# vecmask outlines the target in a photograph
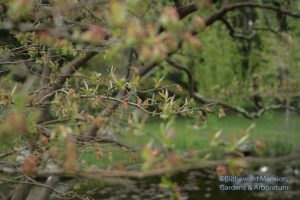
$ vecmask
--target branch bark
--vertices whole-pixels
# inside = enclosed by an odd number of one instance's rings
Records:
[[[256,8],[278,12],[286,15],[290,17],[296,18],[300,18],[300,14],[293,13],[290,11],[282,8],[267,4],[256,3],[250,2],[244,2],[240,3],[236,3],[229,5],[225,6],[209,15],[205,21],[206,22],[206,26],[208,26],[212,24],[218,20],[221,20],[223,16],[225,16],[228,12],[242,8],[247,8],[245,7],[252,8]],[[191,10],[189,14],[195,11],[197,10]]]
[[[247,35],[241,33],[237,33],[233,27],[228,20],[224,17],[220,19],[224,23],[228,30],[231,37],[233,38],[245,40],[249,40],[248,41],[252,39],[256,36],[256,32],[252,30],[251,34]]]
[[[36,197],[38,198],[36,199],[43,200],[48,200],[50,196],[53,191],[52,187],[53,189],[59,181],[59,176],[49,176],[47,179],[46,183],[44,184],[46,187],[41,188],[39,192]]]
[[[16,188],[11,198],[11,200],[26,200],[26,199],[32,188],[32,185],[28,184],[25,182],[20,184],[16,187]]]
[[[196,169],[209,168],[215,167],[219,165],[226,165],[233,160],[240,161],[235,163],[243,163],[243,167],[248,167],[266,164],[280,164],[300,159],[300,153],[294,153],[285,155],[273,158],[269,158],[248,157],[234,158],[223,160],[200,160],[188,163],[183,164],[176,167],[169,167],[150,170],[144,171],[123,171],[113,170],[91,169],[83,169],[77,170],[72,174],[65,174],[64,169],[50,170],[40,170],[36,172],[36,176],[42,178],[51,176],[72,177],[82,177],[96,180],[100,180],[106,177],[109,178],[115,177],[132,178],[136,178],[141,179],[146,177],[157,176],[165,174],[172,174],[183,171]],[[0,172],[8,174],[15,174],[22,173],[22,169],[18,168],[14,168],[0,167]]]

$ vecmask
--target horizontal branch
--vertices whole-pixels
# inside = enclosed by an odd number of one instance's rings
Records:
[[[53,33],[53,29],[56,29],[42,24],[35,26],[31,23],[21,23],[5,22],[1,22],[0,25],[0,31],[10,31],[27,32],[40,32],[42,31],[49,32]]]
[[[182,19],[184,18],[191,13],[197,11],[197,9],[198,9],[196,4],[190,4],[188,5],[179,7],[178,6],[177,11],[179,15],[179,18]]]
[[[230,104],[219,100],[209,99],[207,99],[196,92],[194,92],[192,96],[193,96],[194,99],[201,103],[210,104],[219,105],[225,108],[227,108],[231,110],[241,114],[245,117],[249,119],[253,119],[261,117],[265,112],[272,110],[287,109],[295,112],[300,113],[300,111],[296,109],[296,108],[292,106],[280,105],[272,105],[266,106],[263,108],[262,108],[255,112],[251,112],[239,106],[233,105]]]
[[[243,163],[241,167],[245,168],[265,164],[280,164],[282,163],[300,159],[300,153],[294,153],[292,154],[286,155],[273,158],[263,158],[251,157],[233,158],[225,160],[201,160],[193,162],[186,164],[179,165],[178,167],[172,167],[162,168],[144,171],[126,171],[114,170],[92,169],[84,169],[76,170],[73,174],[69,174],[62,169],[52,170],[37,170],[35,173],[36,177],[47,177],[51,176],[70,177],[82,177],[91,179],[98,180],[105,178],[119,177],[122,178],[136,178],[141,179],[147,177],[155,176],[159,176],[165,174],[172,174],[183,171],[197,169],[210,168],[215,167],[219,165],[227,165],[233,161],[231,160],[240,161],[234,163]],[[0,172],[8,174],[14,174],[23,173],[22,168],[0,167]]]
[[[296,18],[300,18],[300,14],[296,13],[292,13],[291,11],[274,6],[269,4],[265,4],[250,2],[242,2],[240,3],[236,3],[228,5],[214,12],[210,15],[208,17],[205,21],[206,22],[206,26],[208,26],[214,23],[215,21],[220,20],[221,20],[223,16],[225,16],[228,12],[239,9],[244,8],[256,8],[278,12],[286,15],[290,17]]]
[[[15,148],[7,152],[0,154],[0,159],[7,157],[18,152],[28,149],[28,147],[22,147],[20,148]]]
[[[119,147],[126,149],[126,150],[135,151],[134,149],[116,140],[106,137],[96,137],[85,135],[80,135],[76,136],[73,136],[73,140],[72,141],[76,143],[85,144],[103,143],[108,143],[113,144]]]

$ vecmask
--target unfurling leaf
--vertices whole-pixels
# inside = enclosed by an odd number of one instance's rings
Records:
[[[175,8],[170,7],[166,7],[163,11],[161,18],[161,22],[164,24],[170,23],[172,22],[176,23],[179,19],[178,13],[177,12]]]
[[[116,0],[112,0],[110,4],[109,13],[107,17],[110,22],[110,23],[113,27],[114,28],[120,28],[125,21],[126,17],[126,10],[125,5],[121,2],[123,1]]]
[[[142,99],[137,96],[137,104],[138,106],[142,106],[143,101],[142,100]]]
[[[226,166],[224,165],[218,165],[216,169],[216,173],[220,176],[224,176],[228,174],[228,171]]]
[[[266,148],[267,146],[265,143],[259,140],[254,140],[253,142],[257,150],[262,150]]]
[[[173,30],[177,28],[179,24],[179,18],[178,13],[176,9],[171,7],[168,7],[164,9],[162,14],[160,18],[160,23],[165,27],[168,29]]]
[[[157,79],[153,78],[154,84],[155,89],[156,88],[160,87],[162,80],[163,82],[164,77],[160,78],[162,79],[156,80]]]
[[[26,133],[27,131],[27,125],[24,117],[23,114],[15,112],[10,112],[12,113],[9,113],[6,119],[9,127],[9,131],[11,131],[13,133]]]
[[[130,158],[132,162],[136,162],[138,159],[136,155],[134,154],[132,154]]]
[[[176,90],[180,93],[184,92],[183,91],[182,86],[178,85],[176,85]]]
[[[69,173],[74,173],[77,167],[76,158],[77,158],[77,154],[76,147],[74,143],[71,139],[70,137],[65,140],[65,153],[63,167],[64,165],[64,170]]]
[[[193,34],[189,32],[188,32],[184,34],[184,38],[187,43],[193,47],[198,50],[201,50],[202,49],[202,45],[198,39]]]
[[[138,20],[134,20],[129,22],[128,21],[127,28],[126,41],[128,45],[131,45],[137,43],[137,42],[142,41],[140,40],[146,36],[146,35],[145,31],[142,28]]]
[[[101,96],[96,96],[92,102],[91,103],[91,108],[95,109],[99,106],[101,98],[99,97]]]
[[[220,117],[218,118],[222,118],[226,116],[226,114],[223,108],[220,108],[219,111],[218,116]]]
[[[0,106],[4,106],[4,107],[8,105],[10,100],[9,95],[2,95],[1,101],[0,102]]]
[[[96,154],[99,159],[102,159],[104,155],[103,151],[99,148],[96,149]]]
[[[49,142],[49,137],[45,136],[46,135],[41,135],[39,138],[40,142],[43,144],[48,144]]]
[[[21,18],[26,16],[27,15],[32,11],[34,5],[34,1],[36,0],[14,0],[9,3],[11,3],[9,9],[9,13],[12,18],[17,20]]]
[[[195,28],[199,29],[200,31],[204,31],[206,27],[205,21],[204,21],[202,17],[198,16],[197,15],[194,19],[193,23],[194,23]]]
[[[22,171],[27,175],[30,176],[34,176],[35,172],[36,172],[37,160],[36,156],[31,154],[32,155],[30,155],[25,159],[22,167]]]
[[[82,40],[87,42],[96,43],[100,43],[103,38],[104,40],[104,38],[106,34],[105,30],[102,27],[94,25],[90,27],[88,31],[84,32],[81,37]]]
[[[110,161],[113,161],[113,152],[109,152],[108,155],[108,157]]]
[[[124,109],[128,109],[129,101],[129,100],[130,99],[126,98],[122,100],[122,105]]]
[[[172,128],[168,130],[167,134],[167,138],[170,139],[174,137],[175,133],[175,128]]]

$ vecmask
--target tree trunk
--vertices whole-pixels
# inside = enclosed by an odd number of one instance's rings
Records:
[[[32,185],[24,183],[20,184],[19,184],[12,195],[11,200],[26,200],[27,197],[30,191],[31,191]]]
[[[53,191],[45,187],[42,187],[36,195],[35,198],[39,200],[48,200]],[[55,187],[59,181],[59,177],[57,176],[49,176],[45,184],[46,185],[52,188],[56,188]]]

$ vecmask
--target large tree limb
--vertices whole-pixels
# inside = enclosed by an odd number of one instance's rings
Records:
[[[219,165],[226,165],[233,160],[240,161],[235,163],[243,163],[243,167],[247,168],[248,167],[266,164],[278,164],[292,161],[300,159],[300,153],[294,153],[290,154],[272,158],[268,158],[248,157],[234,158],[222,160],[200,160],[188,163],[185,163],[176,167],[165,167],[157,169],[150,170],[144,171],[125,171],[113,170],[91,169],[77,169],[74,173],[70,174],[66,174],[63,169],[51,170],[39,170],[35,172],[36,176],[42,178],[51,176],[72,177],[82,177],[97,180],[101,180],[104,178],[120,177],[127,178],[137,178],[141,179],[146,177],[157,176],[165,174],[172,174],[183,171],[195,169],[210,168],[215,167]],[[20,168],[0,167],[0,172],[8,174],[15,174],[22,173],[22,169]]]
[[[30,192],[32,188],[32,185],[28,184],[25,180],[24,182],[19,184],[14,191],[10,199],[13,200],[25,200]],[[22,173],[21,171],[20,173]]]
[[[57,191],[53,189],[57,184],[58,182],[59,184],[59,176],[49,176],[46,181],[45,184],[42,184],[43,187],[40,189],[36,197],[37,199],[42,200],[47,200],[49,199],[52,192],[56,192],[57,194]]]

